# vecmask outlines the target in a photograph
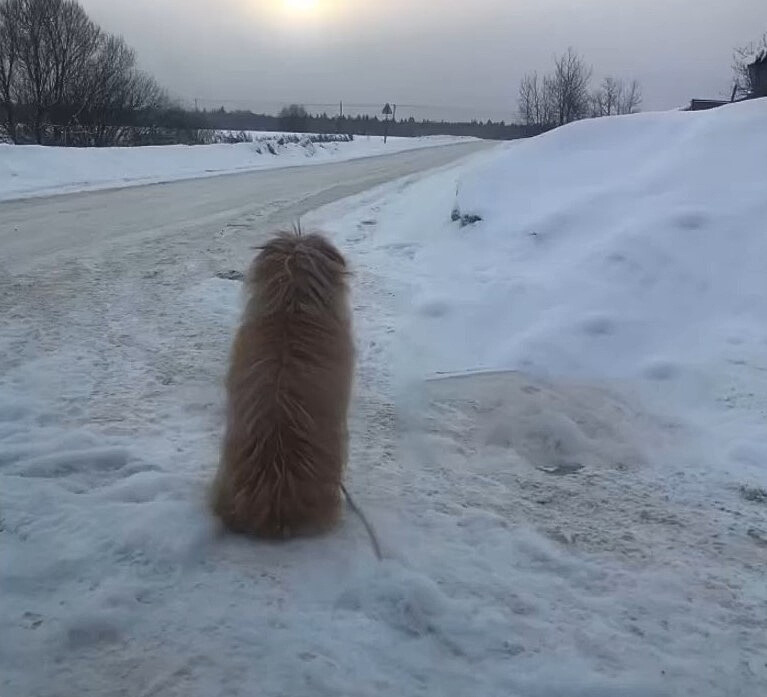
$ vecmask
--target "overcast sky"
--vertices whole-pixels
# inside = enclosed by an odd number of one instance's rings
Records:
[[[288,101],[306,103],[312,111],[338,110],[322,104],[377,104],[389,101],[404,105],[424,105],[428,109],[414,110],[401,106],[398,114],[452,118],[473,117],[513,120],[516,116],[516,95],[520,77],[528,70],[548,71],[554,55],[573,45],[594,69],[595,79],[607,74],[641,81],[645,97],[644,109],[672,108],[694,97],[717,97],[726,92],[729,83],[732,47],[758,38],[767,28],[767,0],[81,0],[91,16],[109,31],[122,34],[138,52],[142,65],[176,96],[205,107],[220,106],[275,110]]]

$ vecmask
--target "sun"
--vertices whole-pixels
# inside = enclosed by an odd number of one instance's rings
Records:
[[[308,16],[317,14],[320,8],[320,4],[319,0],[282,0],[283,7],[285,11],[293,15]]]

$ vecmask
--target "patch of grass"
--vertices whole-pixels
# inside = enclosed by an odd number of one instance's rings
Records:
[[[460,210],[456,207],[451,212],[451,220],[454,222],[460,222],[460,227],[465,227],[482,221],[483,219],[480,215],[474,214],[461,214]]]

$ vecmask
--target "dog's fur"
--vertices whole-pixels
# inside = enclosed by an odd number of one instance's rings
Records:
[[[232,350],[227,383],[227,424],[221,460],[212,493],[212,508],[228,528],[238,532],[272,538],[318,533],[330,528],[340,516],[342,479],[348,450],[347,415],[353,376],[354,352],[348,296],[346,263],[340,252],[320,234],[303,234],[298,231],[281,233],[265,245],[251,267],[248,278],[249,301]]]

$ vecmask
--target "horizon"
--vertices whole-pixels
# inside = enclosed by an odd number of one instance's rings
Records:
[[[733,49],[757,39],[767,26],[767,5],[760,0],[741,0],[736,10],[722,2],[702,7],[692,0],[631,0],[618,4],[602,0],[592,0],[587,7],[575,7],[563,0],[541,0],[534,5],[497,0],[476,0],[469,9],[462,4],[424,1],[415,7],[403,0],[369,3],[361,9],[348,0],[221,0],[213,11],[206,0],[167,0],[161,4],[145,0],[81,0],[87,12],[108,31],[122,35],[137,51],[139,63],[187,108],[241,110],[272,114],[288,103],[303,104],[309,112],[335,114],[342,100],[346,114],[378,114],[386,101],[398,105],[397,119],[516,122],[519,81],[526,72],[549,72],[555,56],[572,46],[594,70],[593,87],[606,75],[640,82],[643,93],[642,111],[669,110],[687,104],[691,98],[725,98],[731,86]],[[168,28],[174,28],[173,41],[168,41]]]

